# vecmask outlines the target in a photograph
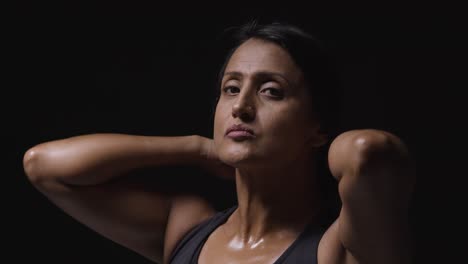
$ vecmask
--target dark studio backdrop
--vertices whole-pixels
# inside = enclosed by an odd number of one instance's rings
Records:
[[[187,7],[182,10],[125,4],[97,5],[90,7],[27,4],[16,7],[10,15],[4,39],[7,45],[6,95],[3,99],[14,106],[3,106],[7,150],[6,199],[7,205],[4,216],[8,245],[7,250],[15,259],[14,263],[25,263],[31,260],[50,263],[150,263],[145,259],[89,230],[58,209],[28,183],[22,169],[22,156],[29,147],[42,142],[88,133],[124,133],[148,135],[185,135],[190,134],[211,135],[215,77],[225,51],[216,39],[226,27],[242,24],[252,17],[259,17],[265,21],[277,18],[299,25],[323,40],[337,56],[344,85],[344,128],[378,128],[394,132],[407,142],[418,166],[418,182],[412,208],[412,220],[416,242],[416,263],[449,263],[440,260],[454,258],[455,245],[449,237],[460,210],[454,203],[461,200],[452,195],[461,173],[450,170],[454,164],[462,164],[463,157],[452,154],[457,145],[458,128],[462,122],[461,98],[454,93],[463,86],[456,79],[461,70],[458,66],[462,45],[458,41],[458,16],[437,7],[426,9],[414,8],[390,10],[383,8],[369,14],[363,7],[321,7],[313,8],[251,7],[247,11],[239,6],[229,9],[222,6],[210,12],[199,5],[200,11]]]

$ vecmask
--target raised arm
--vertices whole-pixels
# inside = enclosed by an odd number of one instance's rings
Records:
[[[390,263],[408,264],[412,262],[411,243],[411,234],[409,226],[409,206],[415,180],[414,168],[406,146],[396,135],[380,130],[365,129],[348,131],[342,134],[333,141],[329,151],[329,165],[332,173],[337,180],[342,207],[339,217],[326,233],[325,247],[335,255],[326,259],[334,259],[333,263],[358,263],[362,264],[373,263],[385,264]]]
[[[59,207],[76,219],[102,235],[152,260],[162,263],[168,256],[177,242],[188,229],[213,213],[213,208],[201,198],[188,196],[176,196],[148,189],[142,182],[132,181],[128,174],[134,169],[166,165],[206,165],[207,156],[203,154],[210,140],[197,136],[165,137],[154,137],[118,134],[94,134],[81,136],[39,144],[26,152],[24,156],[24,167],[26,174],[35,187]]]

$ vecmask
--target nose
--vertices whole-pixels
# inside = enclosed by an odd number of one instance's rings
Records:
[[[239,95],[238,99],[235,103],[232,108],[232,116],[235,118],[239,118],[243,121],[246,122],[250,122],[254,120],[255,118],[256,113],[256,109],[254,105],[254,103],[249,100],[249,95],[247,94],[243,94],[245,95]]]

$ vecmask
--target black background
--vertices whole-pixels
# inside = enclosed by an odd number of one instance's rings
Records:
[[[22,4],[12,8],[7,17],[3,37],[5,60],[2,113],[7,172],[3,186],[6,204],[3,215],[8,253],[13,253],[14,263],[22,263],[28,260],[52,263],[150,263],[141,257],[83,227],[50,203],[28,183],[22,169],[22,156],[29,147],[42,142],[86,133],[107,132],[152,135],[181,135],[192,134],[211,135],[214,80],[224,51],[216,39],[226,27],[240,25],[253,17],[285,20],[298,25],[325,41],[338,56],[345,85],[344,115],[346,128],[380,128],[396,133],[408,144],[418,166],[418,181],[412,208],[412,220],[416,242],[417,263],[454,263],[458,250],[451,236],[458,233],[461,194],[456,190],[466,171],[454,169],[462,164],[466,155],[457,155],[463,136],[460,130],[465,120],[461,92],[466,86],[461,83],[464,63],[462,37],[466,32],[456,7],[419,5],[411,6],[313,6],[257,5],[236,3],[212,5],[174,3],[175,7],[135,4],[128,2],[91,5]]]

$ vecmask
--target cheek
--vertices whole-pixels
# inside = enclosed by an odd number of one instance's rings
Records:
[[[310,121],[308,121],[301,111],[294,109],[285,109],[285,110],[266,113],[264,117],[262,118],[263,128],[270,135],[268,140],[276,142],[274,144],[284,144],[288,145],[296,143],[299,144],[303,144],[306,139],[308,131],[308,126]]]
[[[304,125],[304,119],[303,114],[298,107],[285,106],[280,108],[274,109],[267,109],[259,113],[259,120],[264,124],[265,128],[271,131],[278,132],[286,132],[297,129]]]

